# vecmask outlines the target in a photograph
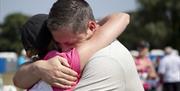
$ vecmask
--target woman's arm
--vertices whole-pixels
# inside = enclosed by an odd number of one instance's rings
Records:
[[[102,20],[99,22],[97,23],[101,26],[97,28],[97,30],[94,35],[89,41],[92,43],[94,43],[98,44],[98,48],[97,45],[95,46],[97,50],[98,49],[107,46],[109,44],[114,40],[124,31],[126,27],[129,23],[130,19],[129,15],[125,13],[116,13],[118,14],[113,14],[106,17]]]
[[[13,82],[15,86],[23,89],[28,89],[29,88],[35,83],[41,79],[35,75],[34,72],[34,67],[35,63],[31,62],[28,62],[24,64],[18,69],[13,78]]]
[[[96,30],[93,36],[88,40],[84,43],[83,44],[83,45],[79,47],[81,48],[77,48],[79,52],[81,63],[81,70],[83,69],[85,64],[87,63],[89,58],[97,51],[106,46],[112,42],[114,40],[124,31],[126,27],[129,23],[130,17],[128,14],[124,13],[118,13],[116,14],[112,14],[106,17],[102,20],[97,23],[100,25],[100,26],[96,28]]]
[[[156,67],[154,67],[152,62],[150,62],[149,65],[149,73],[148,71],[149,75],[148,75],[150,79],[156,79],[157,78],[157,74],[154,68]]]

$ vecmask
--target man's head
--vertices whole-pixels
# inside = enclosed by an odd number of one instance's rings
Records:
[[[22,43],[26,51],[28,57],[32,57],[34,55],[39,55],[40,57],[45,55],[47,53],[48,49],[48,47],[52,39],[51,33],[48,30],[47,26],[46,21],[48,17],[48,15],[44,14],[39,14],[35,15],[30,18],[29,19],[22,27],[20,30],[21,34]]]
[[[76,43],[82,40],[80,39],[88,39],[88,37],[92,36],[94,30],[96,26],[96,25],[92,10],[88,3],[86,1],[82,0],[58,0],[58,1],[54,3],[49,14],[48,23],[48,27],[52,34],[54,38],[54,39],[63,50],[67,50],[70,48],[74,47]]]
[[[166,46],[164,50],[166,55],[168,55],[172,53],[173,53],[173,48],[169,46],[167,46],[167,48]]]
[[[146,41],[143,40],[139,42],[137,47],[139,52],[139,55],[142,56],[146,56],[149,51],[150,44]]]

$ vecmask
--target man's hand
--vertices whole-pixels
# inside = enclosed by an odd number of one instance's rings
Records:
[[[52,58],[47,61],[38,61],[34,64],[37,64],[33,67],[35,68],[34,70],[34,74],[40,78],[44,81],[53,86],[63,88],[70,88],[73,84],[74,86],[76,79],[77,81],[77,73],[71,69],[70,70],[69,65],[66,59],[63,58],[58,56],[56,56]]]

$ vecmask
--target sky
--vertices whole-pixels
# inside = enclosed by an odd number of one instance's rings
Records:
[[[2,23],[6,15],[13,13],[18,12],[28,15],[32,15],[40,13],[45,13],[47,14],[49,12],[50,8],[55,0],[0,0],[0,23]],[[136,10],[137,6],[136,0],[87,0],[91,6],[93,10],[95,17],[96,18],[100,18],[105,16],[111,13],[116,12],[124,12]]]

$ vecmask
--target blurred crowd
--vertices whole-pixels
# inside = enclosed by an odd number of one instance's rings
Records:
[[[18,54],[14,52],[0,52],[0,91],[23,91],[19,89],[18,89],[13,85],[12,78],[16,70],[23,64],[28,61],[29,61],[29,58],[26,57],[26,53],[25,50],[22,50],[20,54]]]
[[[137,50],[131,50],[131,53],[133,57],[134,58],[138,73],[144,87],[145,91],[180,91],[180,57],[178,51],[169,46],[165,47],[164,50],[160,49],[157,49],[149,50],[150,45],[149,44],[147,41],[140,41],[137,47]]]

